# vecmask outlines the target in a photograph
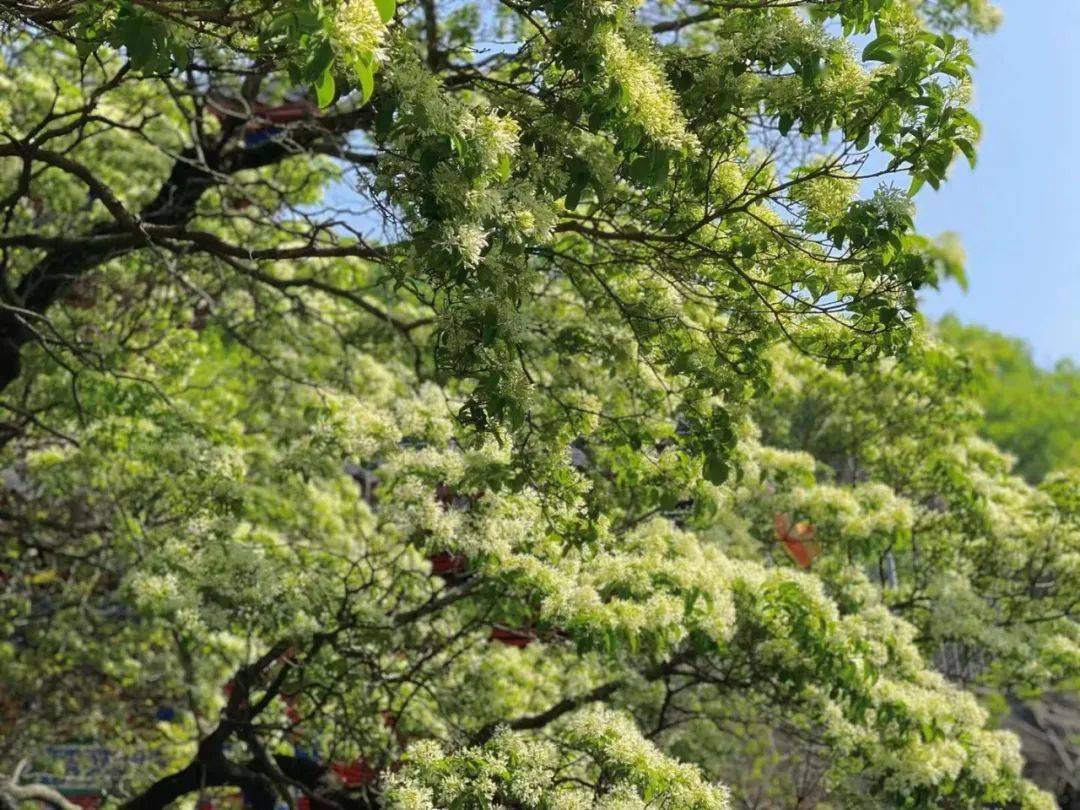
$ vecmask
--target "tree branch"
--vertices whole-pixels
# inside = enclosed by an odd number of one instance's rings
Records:
[[[24,759],[19,762],[7,783],[0,786],[0,794],[5,794],[12,799],[14,804],[24,801],[32,801],[44,803],[57,810],[80,810],[79,806],[66,799],[59,791],[52,787],[44,784],[30,784],[20,785],[19,781],[28,761]]]
[[[0,155],[25,155],[27,160],[36,159],[69,172],[83,180],[113,215],[114,221],[97,225],[82,239],[59,240],[50,246],[44,237],[18,237],[26,247],[46,248],[47,254],[25,274],[14,291],[14,301],[0,302],[0,392],[13,382],[21,372],[20,354],[22,347],[33,340],[35,333],[26,320],[27,313],[43,316],[76,279],[104,263],[137,248],[153,244],[154,232],[169,234],[169,229],[183,229],[195,214],[198,202],[211,187],[226,183],[238,172],[270,166],[317,146],[322,142],[372,125],[374,113],[371,105],[298,126],[289,137],[251,149],[240,146],[208,148],[206,144],[190,147],[179,154],[169,174],[152,201],[136,217],[127,211],[107,186],[99,182],[87,168],[65,156],[25,144],[10,144],[0,148]],[[208,235],[194,237],[207,243]],[[277,258],[271,251],[266,257]]]
[[[519,717],[513,720],[490,723],[480,729],[472,738],[473,744],[482,744],[487,741],[501,728],[518,731],[539,729],[567,714],[590,703],[605,700],[610,697],[627,683],[627,679],[617,679],[596,687],[588,692],[562,700],[540,713]],[[676,668],[690,657],[689,653],[683,652],[663,663],[644,670],[641,674],[647,681],[654,681],[674,672]]]

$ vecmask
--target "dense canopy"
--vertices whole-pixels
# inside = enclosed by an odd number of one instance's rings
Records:
[[[977,326],[961,324],[955,317],[946,317],[936,325],[941,338],[962,351],[971,363],[974,375],[974,393],[985,412],[983,434],[1017,457],[1017,472],[1036,484],[1054,470],[1080,465],[1080,371],[1073,360],[1063,359],[1050,369],[1041,368],[1033,358],[1030,348],[1020,341]]]
[[[89,739],[114,753],[98,785],[107,801],[145,809],[239,791],[259,810],[303,798],[316,808],[1054,807],[1053,798],[1024,779],[1018,738],[997,728],[994,696],[1074,689],[1080,668],[1080,474],[1060,470],[1035,488],[1011,473],[1011,459],[982,438],[964,359],[923,331],[915,311],[918,291],[963,272],[956,246],[914,233],[911,194],[976,153],[966,35],[993,28],[997,12],[980,0],[401,2],[390,0],[200,2],[0,0],[0,728],[0,772],[48,774],[50,744]],[[16,778],[0,794],[7,803],[30,795]]]

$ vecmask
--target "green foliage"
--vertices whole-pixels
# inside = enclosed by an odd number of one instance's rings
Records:
[[[986,684],[999,677],[1047,685],[1075,667],[1077,634],[1069,620],[1046,621],[1075,580],[1076,530],[1059,537],[1069,551],[1038,549],[1052,561],[1054,589],[1007,607],[1017,629],[993,628],[984,615],[991,589],[1027,570],[1052,571],[1024,556],[1032,546],[1021,535],[976,535],[964,546],[951,541],[951,527],[989,521],[997,505],[981,506],[960,483],[946,513],[918,508],[879,484],[858,483],[850,492],[814,476],[814,461],[764,447],[744,434],[738,484],[697,487],[695,498],[713,503],[696,534],[645,514],[634,489],[597,489],[564,458],[524,490],[512,484],[514,457],[491,442],[467,452],[454,441],[456,430],[443,392],[390,361],[377,361],[378,343],[326,357],[334,332],[307,327],[312,352],[294,357],[293,368],[267,368],[253,352],[214,332],[162,326],[161,340],[138,364],[159,369],[153,396],[136,379],[95,374],[83,391],[79,447],[40,441],[18,447],[26,490],[9,520],[47,554],[22,557],[9,574],[10,625],[17,640],[2,661],[8,689],[39,695],[38,710],[20,721],[19,734],[152,734],[111,706],[176,701],[198,683],[186,724],[220,712],[223,672],[245,660],[250,640],[284,638],[293,649],[311,649],[280,687],[304,719],[303,739],[325,739],[372,762],[397,756],[394,740],[351,718],[393,713],[404,735],[442,739],[543,710],[548,694],[582,694],[611,682],[678,684],[703,707],[687,718],[709,725],[714,701],[752,700],[803,724],[833,748],[824,775],[836,796],[857,796],[856,777],[895,805],[934,806],[944,794],[1016,799],[1029,794],[1015,779],[1020,762],[1011,737],[981,730],[987,718],[974,699],[928,668],[914,640],[917,626],[925,648],[961,642],[986,650]],[[535,801],[568,778],[650,796],[675,791],[678,807],[721,807],[725,797],[648,745],[632,753],[623,719],[585,714],[555,725],[556,741],[515,766],[516,735],[499,736],[483,751],[407,747],[408,766],[387,783],[389,802],[477,806],[533,788]],[[771,515],[782,509],[816,523],[828,549],[817,578],[772,563]],[[520,665],[530,669],[528,690],[495,699],[477,670],[518,664],[484,643],[490,624],[531,627],[539,639]],[[794,364],[816,394],[849,401],[848,384],[880,392],[924,383],[910,374],[855,380]],[[431,577],[426,556],[449,551],[469,560],[465,587]],[[886,550],[895,555],[903,587],[881,593],[861,571]],[[377,497],[364,501],[343,469],[350,459],[377,470]],[[724,767],[713,751],[675,739],[681,754],[710,768]],[[103,658],[102,680],[77,677],[81,658]],[[467,505],[446,505],[436,497],[439,484],[470,494]],[[283,742],[298,732],[270,715],[263,733]],[[82,693],[103,714],[71,716],[68,702]],[[301,367],[310,374],[321,365],[319,391],[288,381]],[[64,371],[37,380],[48,399],[64,387]],[[47,594],[53,614],[47,627],[28,621]],[[956,448],[942,445],[928,485],[940,464],[956,463]],[[911,602],[913,627],[884,609]],[[645,717],[658,709],[655,696],[628,704]],[[363,395],[338,387],[354,373],[366,381]],[[916,421],[901,429],[917,447],[925,441]],[[259,333],[270,346],[292,317]],[[451,601],[427,621],[424,609],[449,595]],[[580,516],[596,509],[602,513],[586,534]],[[653,459],[663,467],[676,461],[674,447]],[[1032,493],[1032,520],[1049,506]],[[1069,484],[1062,480],[1057,502],[1071,504]],[[890,453],[879,474],[907,457]],[[609,757],[622,758],[614,785]],[[920,607],[947,603],[946,616]],[[171,655],[198,666],[169,666]],[[1016,487],[1005,478],[986,486]]]
[[[1017,458],[1017,472],[1036,484],[1050,472],[1080,465],[1080,372],[1070,360],[1064,360],[1048,371],[1035,364],[1028,347],[1021,342],[973,325],[964,325],[952,317],[945,317],[936,326],[943,340],[961,350],[972,365],[974,393],[983,410],[982,434]]]
[[[231,51],[238,55],[256,53],[280,62],[295,83],[312,85],[322,107],[334,101],[334,73],[350,72],[363,85],[371,85],[372,64],[386,24],[393,19],[396,8],[395,0],[351,0],[335,3],[311,2],[307,0],[255,4],[229,12],[215,3],[174,4],[143,4],[122,0],[100,0],[70,4],[67,34],[85,60],[106,45],[123,50],[133,69],[150,74],[164,74],[188,68],[192,53],[202,49]],[[36,22],[36,16],[31,12],[28,19]]]

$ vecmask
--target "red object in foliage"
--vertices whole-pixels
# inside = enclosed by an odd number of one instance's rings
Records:
[[[285,702],[285,713],[288,720],[296,726],[300,724],[302,720],[301,715],[295,707],[290,696],[282,695]],[[299,732],[299,729],[294,730]]]
[[[84,794],[86,795],[72,795],[66,797],[70,802],[77,805],[85,810],[97,810],[101,803],[101,799],[100,795]]]
[[[787,516],[782,513],[777,513],[775,517],[775,529],[777,538],[783,543],[789,554],[800,567],[807,570],[811,565],[814,559],[822,553],[820,545],[814,541],[814,526],[806,521],[800,521],[792,526]]]
[[[528,628],[514,629],[501,625],[494,625],[491,630],[490,636],[490,640],[499,642],[505,645],[519,648],[523,648],[529,645],[536,637],[534,631]]]
[[[350,764],[336,763],[331,764],[333,772],[339,776],[346,787],[359,787],[374,782],[378,773],[372,768],[362,756]]]
[[[248,126],[258,128],[267,124],[288,124],[318,116],[321,112],[317,105],[306,99],[293,100],[274,105],[269,105],[259,102],[247,104],[238,100],[211,95],[209,99],[208,110],[220,120],[243,118],[251,118]]]
[[[253,105],[253,114],[258,118],[263,119],[273,124],[287,124],[317,116],[320,112],[316,105],[306,100],[298,100],[270,107],[259,104]]]
[[[429,556],[428,559],[432,566],[432,573],[440,576],[460,574],[466,572],[467,562],[465,556],[446,551]]]
[[[240,790],[236,792],[213,798],[204,798],[199,800],[196,805],[197,810],[242,810],[246,806],[244,795]]]

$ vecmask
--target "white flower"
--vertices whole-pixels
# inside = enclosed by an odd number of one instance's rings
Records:
[[[331,36],[335,44],[341,49],[355,56],[373,54],[381,42],[386,29],[373,0],[346,0],[339,5],[332,24]]]
[[[473,268],[479,265],[482,259],[483,251],[488,245],[488,232],[475,223],[468,223],[457,226],[442,244],[457,251],[466,267]]]

